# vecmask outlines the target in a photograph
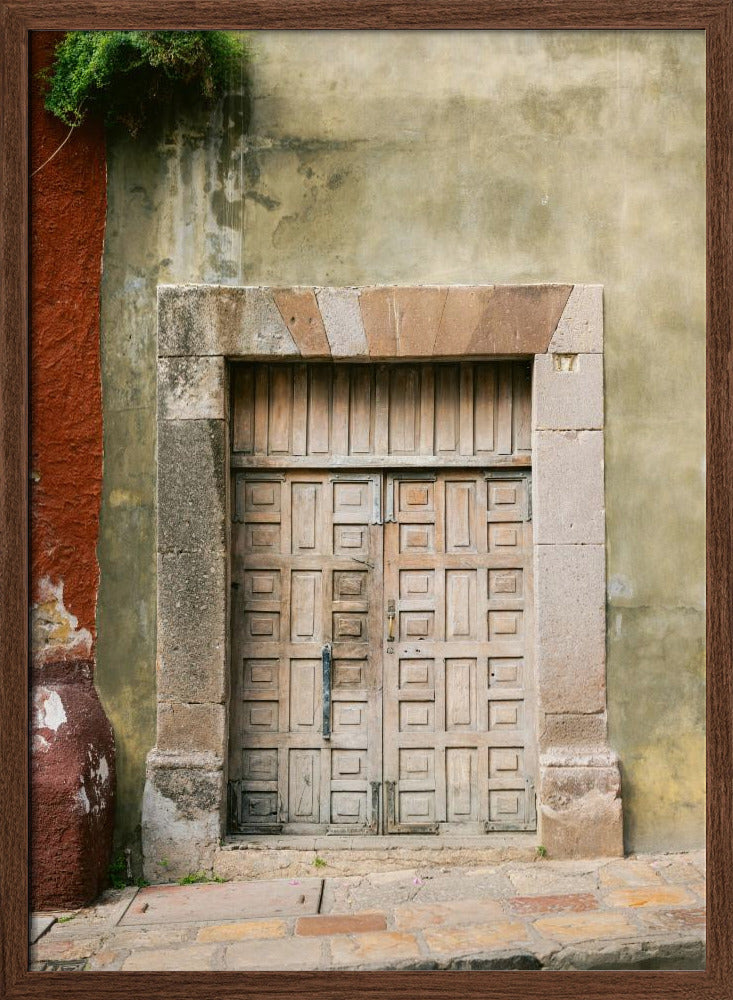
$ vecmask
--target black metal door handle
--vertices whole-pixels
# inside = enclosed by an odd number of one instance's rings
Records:
[[[331,733],[331,657],[332,648],[330,644],[326,643],[322,648],[322,686],[323,690],[322,695],[322,735],[324,739],[330,739]]]

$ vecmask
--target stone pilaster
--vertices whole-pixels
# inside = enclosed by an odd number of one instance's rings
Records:
[[[538,815],[539,839],[552,857],[602,856],[623,854],[620,776],[617,758],[608,748],[606,718],[606,642],[602,310],[602,290],[597,286],[575,286],[546,354],[535,357],[533,384],[533,466],[536,611],[535,649],[538,683],[538,734],[539,752]]]
[[[156,746],[148,756],[143,808],[143,852],[146,878],[157,881],[211,868],[214,851],[222,834],[225,817],[225,783],[227,732],[228,648],[228,395],[226,361],[221,355],[159,357],[158,371],[158,575],[157,662],[158,717]],[[167,343],[175,341],[175,331],[168,333]]]

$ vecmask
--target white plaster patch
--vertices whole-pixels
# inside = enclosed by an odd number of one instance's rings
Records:
[[[76,794],[76,799],[85,814],[89,814],[91,810],[91,805],[83,784]]]
[[[622,634],[623,623],[623,619],[622,612],[618,611],[614,617],[614,634],[615,638],[621,638]]]
[[[611,577],[608,584],[608,595],[609,599],[620,598],[629,598],[633,597],[633,587],[631,581],[626,577],[620,574]]]
[[[33,693],[34,711],[34,729],[47,729],[55,732],[68,721],[61,697],[57,691],[43,687],[35,688]]]
[[[39,581],[37,589],[38,599],[31,609],[32,643],[34,661],[41,664],[50,660],[57,659],[60,651],[80,657],[87,657],[91,655],[92,645],[92,636],[88,629],[79,628],[77,618],[66,609],[63,599],[63,581],[55,584],[46,576]]]
[[[99,780],[105,785],[109,779],[109,768],[106,757],[103,756],[100,761],[97,771],[92,773]]]

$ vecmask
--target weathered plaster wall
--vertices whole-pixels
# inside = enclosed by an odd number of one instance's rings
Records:
[[[605,285],[607,441],[606,468],[609,615],[608,672],[610,742],[622,755],[627,845],[635,849],[699,846],[704,834],[704,127],[704,35],[684,32],[404,33],[266,33],[255,36],[250,97],[237,90],[211,118],[162,128],[160,142],[116,140],[109,144],[108,221],[102,305],[105,473],[100,549],[99,682],[116,728],[120,759],[119,840],[133,840],[139,819],[145,753],[154,744],[155,568],[154,561],[155,285],[170,282],[301,284],[589,282]]]

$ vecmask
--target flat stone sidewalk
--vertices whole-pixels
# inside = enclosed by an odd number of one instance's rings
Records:
[[[94,907],[69,913],[35,914],[32,921],[31,970],[43,971],[63,969],[152,971],[163,970],[544,969],[705,968],[705,854],[697,853],[646,855],[617,860],[506,862],[482,868],[430,868],[348,877],[329,877],[327,868],[314,868],[312,877],[263,881],[154,886],[107,892]]]

